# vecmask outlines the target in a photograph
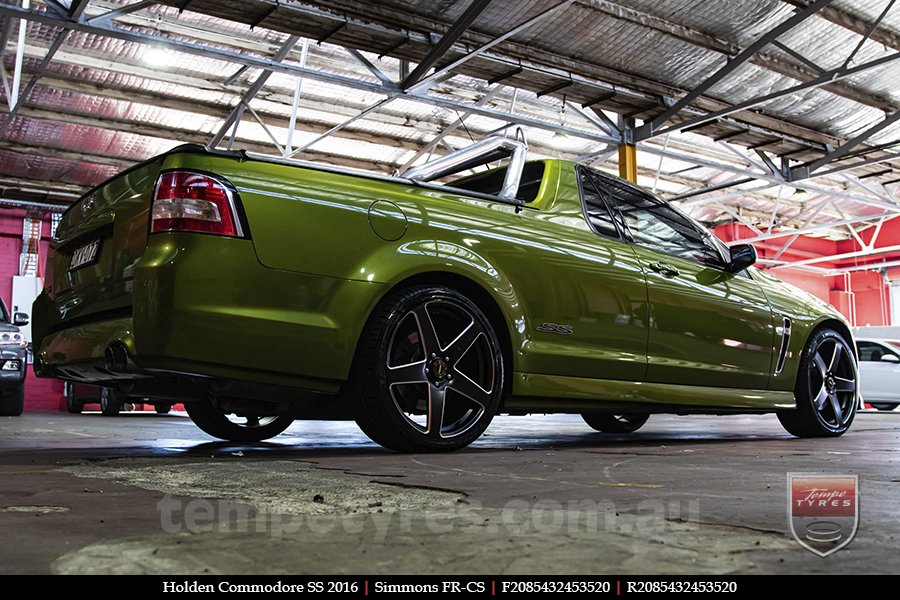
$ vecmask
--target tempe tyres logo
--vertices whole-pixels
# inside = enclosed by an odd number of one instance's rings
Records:
[[[788,513],[790,530],[796,541],[805,548],[822,557],[826,557],[846,546],[854,537],[858,528],[858,479],[856,475],[810,475],[789,473],[787,477],[788,481]]]

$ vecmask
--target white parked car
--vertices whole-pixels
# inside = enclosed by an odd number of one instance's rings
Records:
[[[863,400],[878,410],[894,410],[900,403],[900,342],[858,338],[856,342],[859,356],[860,390]]]

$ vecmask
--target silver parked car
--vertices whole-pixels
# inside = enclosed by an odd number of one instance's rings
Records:
[[[894,342],[883,340],[857,338],[861,393],[863,400],[879,410],[893,410],[900,405],[900,342]]]

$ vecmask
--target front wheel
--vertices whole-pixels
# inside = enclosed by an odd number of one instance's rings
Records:
[[[871,403],[872,407],[880,411],[891,411],[895,410],[899,405],[895,403]]]
[[[155,412],[160,415],[164,415],[169,413],[172,408],[172,404],[161,404],[157,403],[159,404],[155,404]]]
[[[294,420],[286,416],[268,415],[240,415],[232,413],[226,413],[219,408],[211,398],[205,398],[185,403],[185,410],[194,423],[203,431],[209,435],[223,440],[237,442],[259,442],[277,436],[288,428]]]
[[[858,378],[856,360],[851,348],[839,333],[830,329],[822,329],[813,334],[807,342],[801,357],[795,392],[797,410],[781,411],[776,414],[784,428],[790,433],[798,437],[829,437],[843,435],[849,428],[856,414]]]
[[[361,339],[354,376],[358,392],[357,423],[372,440],[389,449],[405,452],[451,451],[465,447],[479,437],[489,425],[500,404],[504,387],[504,361],[498,337],[488,318],[475,302],[456,290],[438,285],[422,285],[397,292],[386,298],[371,316]]]
[[[649,415],[645,413],[625,413],[621,414],[605,413],[594,413],[588,412],[581,415],[583,419],[589,426],[598,431],[608,433],[632,433],[639,429],[647,422]]]
[[[0,416],[18,416],[22,414],[24,409],[24,382],[13,388],[6,391],[0,392]]]

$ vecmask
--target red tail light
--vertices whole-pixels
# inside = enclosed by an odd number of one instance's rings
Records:
[[[169,232],[173,231],[210,233],[230,237],[243,237],[243,232],[235,210],[233,193],[224,183],[212,177],[187,171],[168,171],[159,176],[151,210],[151,232]]]

